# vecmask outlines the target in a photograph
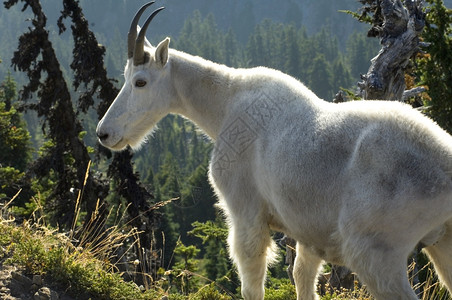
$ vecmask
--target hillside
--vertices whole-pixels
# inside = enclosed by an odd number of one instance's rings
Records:
[[[156,5],[163,5],[167,9],[154,22],[148,36],[154,42],[165,36],[178,37],[186,19],[191,17],[194,11],[198,10],[204,16],[212,13],[220,30],[224,32],[232,28],[239,42],[245,44],[256,25],[266,19],[287,24],[293,23],[299,28],[303,26],[307,29],[308,34],[313,34],[319,31],[323,25],[329,27],[335,36],[339,37],[339,44],[344,46],[348,36],[356,30],[362,31],[365,27],[343,13],[337,11],[346,9],[355,10],[360,5],[356,0],[320,1],[273,1],[267,0],[263,1],[253,0],[243,1],[237,0],[229,1],[193,0],[195,1],[174,0],[170,1],[158,1]],[[94,1],[82,0],[81,5],[92,29],[96,34],[101,42],[109,49],[119,46],[117,41],[124,41],[132,17],[142,2],[109,0],[100,2]],[[0,78],[4,77],[9,68],[9,61],[16,46],[18,36],[30,25],[26,20],[30,16],[28,12],[20,13],[20,4],[8,11],[1,6],[0,11],[0,34],[2,41],[0,45],[0,57],[4,62],[0,67]],[[42,0],[48,19],[48,27],[55,39],[56,44],[60,43],[56,28],[56,21],[62,8],[61,3],[50,0]],[[67,33],[62,35],[62,41],[69,42]],[[71,53],[58,53],[64,58]],[[122,65],[122,60],[117,64]]]
[[[302,1],[276,1],[266,0],[262,1],[252,0],[243,1],[239,0],[224,1],[198,0],[190,1],[175,0],[167,2],[162,1],[156,3],[166,7],[166,12],[157,18],[152,27],[151,37],[163,35],[177,36],[185,21],[196,9],[203,15],[213,14],[220,30],[225,31],[231,28],[237,36],[239,41],[244,43],[256,25],[266,19],[288,24],[293,23],[298,27],[305,26],[310,34],[317,32],[324,25],[334,28],[337,36],[344,38],[360,26],[351,18],[345,16],[337,10],[356,10],[360,4],[355,0],[344,0],[332,1],[326,0],[318,1],[314,0]],[[115,1],[105,1],[100,10],[99,4],[86,0],[81,2],[86,12],[87,17],[95,27],[95,31],[107,34],[107,32],[113,33],[112,28],[118,27],[121,33],[126,33],[128,28],[128,22],[136,11],[137,5],[133,2],[122,2],[122,7],[118,7]],[[339,22],[341,26],[333,26]]]

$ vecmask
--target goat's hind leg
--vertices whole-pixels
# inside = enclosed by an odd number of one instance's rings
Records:
[[[297,300],[314,300],[319,299],[315,291],[316,289],[317,277],[318,273],[322,260],[316,255],[299,243],[297,243],[296,250],[296,255],[293,274],[297,292]]]
[[[424,251],[426,252],[433,263],[441,283],[445,285],[449,291],[449,293],[452,293],[452,219],[446,223],[444,235],[437,242],[432,245],[425,248]]]
[[[348,248],[348,252],[346,255],[346,263],[358,276],[361,281],[367,286],[367,290],[374,296],[376,300],[386,300],[390,299],[399,300],[416,300],[418,299],[409,282],[407,272],[407,258],[410,251],[407,249],[395,249],[382,241],[376,241],[365,238],[362,239],[356,238]]]

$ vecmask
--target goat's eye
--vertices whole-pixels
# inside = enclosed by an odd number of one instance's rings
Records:
[[[139,80],[141,79],[137,80],[136,79],[135,86],[138,87],[143,87],[148,83],[144,80]]]

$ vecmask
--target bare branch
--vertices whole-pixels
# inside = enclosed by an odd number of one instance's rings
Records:
[[[405,90],[403,93],[401,100],[404,102],[408,99],[426,91],[427,89],[424,87],[417,87],[409,90]]]

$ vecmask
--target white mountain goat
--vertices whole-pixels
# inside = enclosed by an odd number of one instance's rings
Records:
[[[452,290],[452,137],[425,116],[404,104],[380,101],[359,101],[335,104],[321,100],[300,82],[289,76],[269,68],[233,69],[170,48],[168,37],[154,47],[145,39],[146,28],[159,9],[148,18],[137,36],[137,21],[150,2],[139,10],[132,22],[128,38],[128,60],[125,69],[125,83],[117,97],[97,126],[97,135],[102,145],[118,152],[126,147],[139,148],[159,120],[169,113],[179,114],[195,122],[214,142],[210,166],[210,180],[219,198],[219,204],[227,217],[229,229],[228,245],[231,257],[238,267],[244,300],[263,299],[266,267],[275,257],[275,246],[270,236],[270,230],[280,231],[297,240],[294,274],[298,299],[316,299],[315,284],[320,265],[324,261],[346,266],[355,271],[376,299],[417,299],[408,281],[406,269],[407,258],[416,246],[421,245],[432,260],[443,284]]]

